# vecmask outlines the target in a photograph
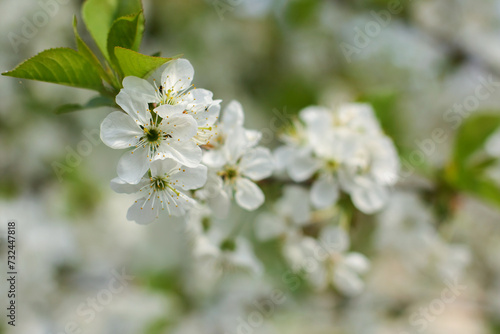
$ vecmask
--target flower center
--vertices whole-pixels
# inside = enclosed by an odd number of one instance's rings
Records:
[[[162,191],[166,189],[168,185],[168,181],[165,178],[159,177],[158,176],[151,179],[151,183],[155,190],[160,191]]]
[[[227,181],[232,182],[238,175],[238,170],[234,167],[226,167],[226,169],[222,171],[218,172],[218,175],[222,177],[224,181]]]
[[[144,130],[146,138],[148,142],[153,143],[157,141],[160,137],[161,130],[160,130],[156,128],[151,128],[149,129],[145,128]]]

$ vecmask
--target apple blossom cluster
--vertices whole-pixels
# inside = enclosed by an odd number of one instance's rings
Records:
[[[275,152],[278,170],[286,171],[291,179],[296,182],[312,181],[310,197],[312,205],[319,209],[326,208],[336,203],[342,190],[348,194],[356,208],[365,213],[370,214],[379,210],[386,204],[388,196],[388,188],[396,183],[399,169],[399,159],[392,140],[383,133],[371,107],[366,104],[353,103],[341,105],[337,110],[330,110],[324,107],[314,106],[308,107],[299,112],[299,117],[282,137],[285,145],[278,148]]]
[[[141,224],[151,223],[163,212],[176,216],[184,216],[200,200],[208,203],[221,215],[227,212],[231,198],[235,198],[238,205],[247,210],[256,210],[264,201],[264,194],[254,182],[270,176],[274,168],[273,157],[268,149],[256,146],[261,136],[260,132],[243,129],[243,110],[238,102],[232,101],[224,111],[220,123],[219,118],[221,100],[214,100],[212,92],[192,86],[194,70],[190,62],[184,59],[167,62],[157,79],[154,73],[150,80],[129,76],[124,78],[122,88],[116,98],[116,102],[123,110],[110,113],[101,124],[101,139],[110,148],[127,150],[118,162],[117,171],[118,177],[111,181],[112,189],[120,193],[137,194],[138,198],[128,211],[127,218]]]

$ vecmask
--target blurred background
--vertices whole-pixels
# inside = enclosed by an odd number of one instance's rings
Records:
[[[6,271],[6,224],[9,219],[17,221],[18,315],[16,327],[7,326],[4,305],[8,287],[3,275],[0,282],[2,306],[0,333],[112,333],[129,334],[194,333],[386,333],[487,334],[500,333],[500,210],[489,202],[463,193],[438,192],[441,173],[451,155],[459,120],[446,119],[447,112],[476,94],[477,87],[487,87],[490,94],[466,110],[471,113],[500,111],[500,0],[387,1],[383,0],[144,0],[146,31],[141,50],[144,54],[183,55],[195,66],[195,85],[211,90],[225,104],[236,98],[246,109],[245,127],[262,130],[264,145],[274,149],[278,144],[277,127],[308,105],[336,106],[347,101],[364,101],[372,103],[386,133],[391,136],[405,162],[438,127],[445,130],[448,139],[434,147],[410,177],[393,189],[391,204],[379,215],[358,217],[352,232],[352,247],[372,260],[371,270],[365,276],[365,291],[357,297],[347,298],[333,289],[317,292],[305,282],[293,290],[283,276],[288,271],[277,242],[256,242],[252,224],[257,214],[234,210],[225,224],[245,221],[243,233],[251,240],[257,257],[264,269],[260,277],[234,271],[213,279],[194,261],[180,219],[166,219],[150,226],[139,226],[125,217],[132,198],[111,192],[109,185],[122,152],[99,143],[98,126],[111,109],[103,108],[58,115],[53,111],[63,103],[83,103],[93,95],[90,91],[6,77],[0,78],[0,207],[2,272]],[[0,71],[6,71],[46,48],[75,45],[71,24],[76,13],[83,38],[90,42],[80,16],[81,0],[0,0]],[[121,276],[123,289],[109,295],[109,284]],[[270,186],[266,190],[269,202],[281,193]],[[443,302],[444,291],[457,292],[452,302]],[[281,298],[271,308],[266,301],[278,291]],[[91,306],[95,298],[108,298],[105,305]],[[454,273],[452,283],[443,279],[442,271]]]

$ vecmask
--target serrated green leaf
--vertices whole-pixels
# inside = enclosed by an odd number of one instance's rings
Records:
[[[95,90],[102,91],[103,87],[102,81],[98,72],[90,62],[83,56],[73,49],[67,48],[57,48],[46,50],[23,62],[11,71],[3,73],[3,75],[19,78],[35,80]]]
[[[121,47],[133,50],[138,52],[144,29],[143,23],[144,19],[142,11],[133,15],[121,17],[115,21],[110,29],[107,42],[107,48],[110,59],[115,68],[119,71],[119,65],[115,56],[115,52],[114,51],[115,47]]]
[[[66,104],[59,107],[55,110],[55,114],[62,114],[77,111],[102,107],[116,107],[115,102],[111,98],[104,96],[98,96],[93,98],[83,105],[79,104]]]
[[[132,50],[127,49],[119,47],[115,47],[115,53],[116,57],[124,76],[134,76],[144,78],[150,75],[154,71],[161,66],[174,58],[157,57],[141,54]]]
[[[82,16],[88,30],[106,59],[110,60],[107,47],[108,35],[111,28],[116,19],[120,17],[134,14],[142,11],[142,7],[141,0],[87,0],[82,7]]]
[[[96,56],[88,46],[82,39],[79,34],[77,28],[77,19],[74,15],[73,24],[73,28],[76,42],[77,46],[78,52],[83,56],[95,67],[102,79],[106,80],[108,83],[112,83],[109,79],[108,75],[103,68],[102,65]]]

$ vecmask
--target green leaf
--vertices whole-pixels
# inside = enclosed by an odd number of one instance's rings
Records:
[[[46,50],[20,64],[16,68],[11,71],[3,73],[3,75],[25,79],[29,79],[60,84],[70,86],[102,91],[103,87],[102,81],[98,72],[92,64],[83,56],[73,49],[65,48],[55,48]]]
[[[142,11],[133,15],[121,17],[116,20],[113,24],[108,35],[107,46],[108,53],[111,61],[115,67],[120,67],[115,56],[115,47],[121,47],[133,50],[138,52],[144,29],[143,23],[144,19]]]
[[[156,57],[147,55],[141,54],[132,50],[127,49],[119,47],[115,47],[115,54],[124,76],[134,76],[144,78],[150,75],[154,71],[161,66],[167,62],[175,58]]]
[[[476,152],[483,147],[488,137],[492,135],[494,131],[500,127],[500,114],[476,114],[467,120],[458,131],[454,149],[454,162],[460,171],[466,168],[469,158]]]
[[[87,28],[94,39],[97,45],[107,60],[110,60],[107,47],[108,35],[111,28],[116,19],[120,17],[134,14],[142,11],[142,7],[141,0],[87,0],[82,7],[82,16]]]
[[[76,42],[77,46],[78,52],[83,56],[95,67],[102,79],[106,80],[108,83],[112,83],[109,78],[108,75],[103,68],[102,65],[96,56],[88,46],[81,38],[78,32],[77,27],[77,19],[74,15],[73,24],[73,28]]]
[[[471,194],[489,202],[500,206],[500,188],[495,185],[493,181],[488,178],[484,171],[495,162],[487,156],[478,156],[482,159],[476,159],[483,148],[487,139],[500,127],[500,114],[476,114],[467,120],[458,131],[454,148],[453,161],[446,167],[446,177],[449,183],[460,190]]]
[[[115,102],[111,98],[104,96],[98,96],[93,98],[83,105],[77,104],[66,104],[61,106],[55,110],[55,114],[61,114],[88,109],[103,107],[116,107]]]

